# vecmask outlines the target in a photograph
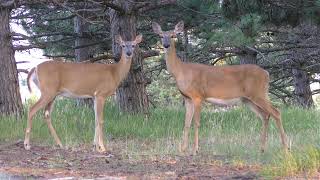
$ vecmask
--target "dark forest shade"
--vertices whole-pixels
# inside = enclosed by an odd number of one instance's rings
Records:
[[[9,21],[11,9],[5,7],[1,7],[1,2],[0,5],[0,85],[0,115],[12,115],[21,114],[22,110],[22,104],[19,89],[19,83],[17,69],[14,56],[14,52],[10,36],[10,30]]]

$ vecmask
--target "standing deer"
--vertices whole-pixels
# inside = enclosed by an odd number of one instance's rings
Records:
[[[176,25],[174,30],[168,31],[162,31],[160,25],[156,23],[152,24],[153,31],[161,37],[162,44],[165,49],[165,58],[168,71],[175,79],[178,88],[184,98],[186,111],[185,116],[185,122],[182,141],[180,148],[180,152],[185,152],[188,145],[188,139],[190,126],[193,118],[195,131],[194,139],[193,154],[197,153],[199,148],[198,141],[198,131],[200,124],[201,105],[204,100],[213,104],[229,105],[241,102],[249,106],[251,110],[263,120],[263,126],[261,136],[261,151],[264,152],[266,144],[267,135],[267,131],[270,115],[274,118],[280,133],[280,137],[284,148],[287,149],[287,142],[285,133],[282,125],[280,112],[274,107],[272,105],[268,99],[269,73],[256,65],[243,65],[225,66],[219,67],[193,63],[188,63],[182,62],[176,53],[174,37],[175,39],[177,34],[183,32],[184,24],[182,21]]]
[[[28,75],[28,87],[31,92],[30,84],[31,78],[41,91],[41,98],[29,109],[27,126],[25,135],[24,146],[26,150],[30,150],[30,134],[32,126],[32,117],[43,107],[45,111],[45,119],[51,134],[58,146],[62,147],[62,144],[56,132],[51,123],[51,113],[54,100],[56,96],[60,95],[72,98],[94,98],[95,124],[94,147],[99,152],[106,152],[103,139],[103,111],[106,98],[114,93],[119,84],[126,76],[130,69],[135,46],[142,41],[142,35],[138,35],[134,41],[123,41],[121,36],[116,36],[116,41],[122,48],[121,60],[116,64],[97,64],[77,63],[73,63],[50,61],[41,63],[37,67],[32,69]]]

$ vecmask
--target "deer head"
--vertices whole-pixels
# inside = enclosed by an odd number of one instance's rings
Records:
[[[137,44],[139,44],[142,40],[142,36],[141,34],[137,36],[136,37],[134,41],[123,41],[122,37],[119,35],[117,35],[115,39],[118,44],[122,47],[122,55],[123,53],[126,57],[126,59],[131,59],[133,55],[134,50]]]
[[[161,38],[162,44],[164,47],[164,48],[168,49],[170,47],[171,41],[172,38],[176,38],[177,36],[177,34],[182,33],[184,28],[184,24],[183,21],[179,21],[181,22],[177,23],[174,29],[175,30],[163,31],[162,30],[159,24],[155,22],[152,23],[152,27],[154,32],[158,34],[159,34],[160,38]]]

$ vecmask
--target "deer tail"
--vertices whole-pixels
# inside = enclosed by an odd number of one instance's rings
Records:
[[[32,92],[31,85],[30,86],[31,77],[35,71],[36,68],[34,68],[36,67],[32,68],[28,74],[27,79],[27,84],[29,92]]]

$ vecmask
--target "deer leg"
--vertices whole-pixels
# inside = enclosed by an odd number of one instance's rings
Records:
[[[267,113],[259,107],[249,100],[243,100],[243,103],[249,106],[249,107],[256,115],[262,119],[263,123],[263,125],[261,135],[261,146],[260,148],[261,152],[264,152],[266,147],[266,143],[268,134],[267,135],[268,131],[269,123],[270,114]]]
[[[32,121],[33,117],[36,113],[38,111],[46,105],[50,100],[50,98],[48,97],[41,96],[39,100],[29,109],[28,115],[27,126],[25,134],[24,147],[26,150],[30,150],[31,146],[30,145],[30,135],[32,127]]]
[[[194,105],[195,110],[194,111],[194,129],[195,127],[194,132],[194,142],[192,154],[195,155],[198,153],[199,147],[199,143],[198,145],[199,139],[199,132],[200,122],[201,106],[201,102],[195,102]]]
[[[283,147],[285,150],[286,151],[288,150],[287,139],[282,123],[281,116],[277,116],[279,117],[274,117],[274,118],[276,122],[277,127],[280,133],[280,136]],[[273,106],[272,108],[274,108]]]
[[[183,133],[182,144],[180,148],[180,152],[184,153],[188,145],[189,132],[194,111],[194,106],[191,100],[187,98],[184,98],[185,102],[186,113],[185,114],[185,123]]]
[[[265,100],[261,98],[257,98],[257,99],[251,101],[255,104],[262,109],[270,114],[275,120],[278,130],[280,134],[280,137],[283,147],[285,150],[286,151],[288,150],[287,139],[282,123],[281,116],[280,112],[275,108],[274,108],[268,100]]]
[[[97,151],[101,153],[106,151],[106,149],[104,145],[103,136],[104,138],[103,123],[103,111],[105,102],[105,98],[103,97],[95,97],[95,117],[96,123],[95,132],[96,130],[95,137],[95,146]]]
[[[61,148],[63,147],[61,141],[56,133],[56,132],[53,126],[52,127],[51,117],[51,113],[53,108],[53,104],[54,100],[51,101],[46,105],[45,110],[45,119],[51,134],[53,137],[57,145]]]
[[[96,114],[95,116],[95,130],[94,141],[93,145],[95,149],[96,147],[96,146],[98,143],[98,134],[97,129],[98,125],[98,121],[96,117]]]

